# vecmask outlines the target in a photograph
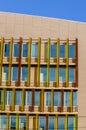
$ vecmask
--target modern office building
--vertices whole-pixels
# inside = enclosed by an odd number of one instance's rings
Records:
[[[85,100],[86,96],[86,84],[85,80],[86,70],[85,54],[86,48],[85,42],[86,42],[85,36],[86,30],[86,24],[84,23],[70,21],[58,19],[33,16],[17,14],[5,13],[1,12],[0,15],[0,129],[7,130],[68,130],[80,130],[85,129],[86,115],[86,104]]]

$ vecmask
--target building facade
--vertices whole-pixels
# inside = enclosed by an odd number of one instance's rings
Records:
[[[84,29],[84,24],[71,22],[72,21],[65,21],[54,19],[45,18],[32,16],[28,16],[15,14],[5,13],[0,13],[0,25],[1,29],[0,34],[1,35],[0,42],[0,128],[6,130],[14,129],[19,130],[62,130],[60,129],[67,130],[78,130],[84,126],[85,118],[80,118],[83,117],[85,113],[84,99],[85,95],[85,90],[84,86],[80,86],[85,82],[82,78],[82,74],[78,79],[78,76],[84,71],[77,69],[82,66],[83,60],[81,57],[81,50],[83,50],[79,44],[83,43],[83,39],[81,36]],[[82,90],[83,92],[83,97],[82,94]],[[80,30],[80,32],[77,31]]]

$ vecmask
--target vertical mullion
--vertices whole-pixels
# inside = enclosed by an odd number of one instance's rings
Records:
[[[18,86],[20,86],[21,73],[21,59],[22,47],[22,37],[20,37],[19,46],[19,55],[18,59],[19,63],[18,64]]]
[[[66,52],[65,50],[66,54],[66,87],[70,86],[69,85],[69,39],[67,37],[66,44]]]
[[[46,130],[48,130],[48,113],[46,116]]]
[[[22,89],[22,111],[24,111],[24,102],[25,98],[24,97],[25,93],[25,89]]]
[[[65,118],[65,130],[68,130],[68,115],[66,115]]]
[[[2,104],[2,109],[4,112],[5,108],[5,104],[6,92],[6,88],[3,88],[3,96],[1,97],[3,97],[2,101],[3,99]]]
[[[51,101],[51,112],[55,111],[54,110],[54,90],[52,88],[51,93],[51,98],[52,96]]]
[[[50,38],[48,38],[47,50],[46,54],[47,52],[47,87],[49,87],[50,74]]]
[[[3,56],[3,49],[4,39],[5,38],[1,37],[0,46],[0,86],[2,83],[2,68]]]
[[[38,120],[38,114],[36,114],[36,118],[35,122],[36,126],[35,125],[36,130],[38,130],[38,122],[39,118]]]
[[[75,115],[74,120],[74,130],[78,130],[78,115]]]
[[[14,111],[15,107],[15,89],[13,87],[12,92],[12,111]]]
[[[60,98],[61,102],[60,105],[61,103],[61,110],[63,110],[64,104],[64,95],[63,97],[64,93],[64,90],[62,90],[61,93],[61,100]]]
[[[12,54],[13,42],[13,38],[11,36],[10,40],[10,44],[9,42],[10,46],[10,53],[9,60],[9,64],[8,77],[8,84],[10,87],[11,83],[11,74],[12,62]]]
[[[71,113],[73,110],[73,91],[71,89],[70,94],[70,103]]]
[[[60,86],[59,85],[59,49],[60,39],[58,37],[56,44],[56,52],[57,60],[56,73],[56,87]]]
[[[35,96],[34,95],[35,93],[33,88],[32,90],[32,111],[34,111],[34,98]]]
[[[76,37],[76,49],[75,47],[76,55],[76,78],[75,76],[76,82],[76,87],[78,87],[78,39]]]
[[[41,38],[38,38],[38,60],[37,73],[37,86],[40,86],[40,58],[41,54],[40,56],[41,48]]]
[[[19,130],[19,114],[16,114],[16,130]]]
[[[32,38],[29,38],[28,43],[28,75],[27,82],[27,86],[30,86],[30,71],[31,59],[31,50]]]
[[[29,114],[26,114],[26,130],[29,130]]]
[[[41,95],[40,104],[41,106],[40,105],[41,111],[42,113],[44,110],[44,89],[41,90]]]
[[[6,130],[9,130],[9,113],[7,113],[7,117],[6,126]]]

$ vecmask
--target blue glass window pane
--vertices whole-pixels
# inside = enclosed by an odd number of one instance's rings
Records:
[[[19,57],[19,44],[17,43],[12,45],[14,46],[14,49],[13,56],[15,57]]]
[[[56,69],[54,68],[50,68],[50,81],[56,81]]]
[[[74,118],[75,117],[72,116],[68,117],[68,130],[74,130]]]
[[[48,129],[50,130],[54,130],[54,126],[55,122],[54,119],[55,121],[54,117],[50,116],[49,116]]]
[[[59,68],[59,81],[61,82],[65,82],[66,80],[66,69],[64,68]]]
[[[10,51],[10,44],[8,43],[9,44],[4,44],[4,57],[9,57]]]
[[[51,92],[47,92],[45,93],[46,95],[46,106],[51,106]]]
[[[69,82],[74,82],[74,68],[69,68]]]
[[[73,106],[77,106],[77,92],[75,92],[77,91],[73,92]]]
[[[73,53],[75,53],[74,49],[75,51],[75,46],[73,45],[69,45],[69,58],[75,58],[75,54]]]
[[[20,122],[20,126],[19,124],[20,128],[24,129],[22,128],[26,129],[26,117],[24,116],[20,116],[19,118]]]
[[[28,68],[26,67],[22,67],[22,81],[27,81],[28,72]]]
[[[18,81],[18,67],[13,67],[12,70],[12,81]]]
[[[43,128],[43,130],[46,130],[46,117],[44,116],[39,116],[39,128]]]
[[[21,98],[22,94],[21,96],[21,91],[16,91],[16,100],[15,104],[17,105],[21,105],[21,104],[22,96]]]
[[[34,104],[35,106],[39,106],[40,104],[40,92],[35,92],[35,100]]]
[[[16,129],[16,116],[10,116],[10,129]]]
[[[54,92],[54,106],[60,106],[61,93],[59,92]]]
[[[32,104],[32,92],[30,91],[26,91],[25,94],[25,105],[27,105],[31,106]]]
[[[1,115],[1,127],[2,129],[6,129],[6,118],[7,120],[6,115]]]
[[[52,58],[56,58],[56,44],[51,44],[50,47],[50,57]]]
[[[70,104],[70,92],[64,92],[64,106],[69,106]]]
[[[47,71],[47,69],[45,68],[41,68],[40,73],[40,81],[42,82],[46,81]]]
[[[12,101],[12,91],[7,91],[7,105],[11,105]]]
[[[37,58],[38,56],[38,44],[36,43],[37,44],[32,44],[31,58],[32,57],[33,57]]]
[[[65,128],[65,120],[64,116],[58,116],[58,130],[64,130]]]
[[[23,45],[23,49],[22,52],[23,50],[22,55],[24,57],[28,57],[28,44],[26,43],[24,44]]]
[[[3,81],[7,81],[8,79],[8,67],[3,67],[2,79]]]
[[[65,46],[66,45],[62,44],[60,46],[60,58],[65,58]]]

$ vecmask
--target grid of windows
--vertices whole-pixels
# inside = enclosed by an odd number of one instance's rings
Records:
[[[70,97],[72,93],[73,96],[73,100],[72,98],[73,106],[71,107],[77,107],[77,91],[72,91],[74,92],[68,91],[63,91],[65,92],[59,91],[53,91],[55,92],[49,91],[45,91],[44,94],[44,102],[45,106],[43,107],[48,107],[52,105],[53,103],[53,106],[58,107],[60,107],[63,101],[63,107],[68,106],[66,107],[70,107],[71,102]],[[30,90],[26,90],[24,93],[24,101],[23,101],[25,106],[32,106],[33,99],[32,101],[33,95],[34,97],[34,106],[39,106],[43,103],[41,97],[41,91],[39,91],[35,90],[34,93]],[[24,91],[20,90],[15,90],[15,105],[23,106],[22,105],[22,98],[23,94],[21,93]],[[4,103],[8,106],[11,106],[13,101],[12,99],[12,95],[14,95],[13,92],[13,90],[7,90],[5,91],[6,95],[5,98],[4,96],[6,102]],[[4,90],[0,90],[0,103],[4,102],[3,101],[3,98],[2,98]],[[63,96],[63,97],[61,96],[62,94]]]
[[[0,65],[0,70],[1,76],[0,83],[3,87],[5,85],[9,85],[10,86],[7,88],[2,88],[1,86],[0,95],[0,110],[12,111],[13,112],[12,116],[11,114],[7,115],[4,114],[0,115],[0,128],[2,129],[6,129],[9,125],[9,129],[28,129],[29,127],[33,129],[37,127],[37,128],[46,130],[47,129],[52,129],[50,130],[59,129],[65,129],[65,128],[67,124],[68,130],[73,130],[74,127],[77,126],[76,121],[76,117],[72,112],[77,112],[77,109],[73,109],[78,107],[77,99],[77,82],[78,82],[76,77],[77,75],[77,69],[76,44],[71,43],[65,43],[49,42],[49,41],[44,44],[44,46],[42,42],[42,48],[39,44],[39,42],[34,42],[33,41],[30,43],[26,42],[22,42],[20,47],[20,42],[9,43],[4,43],[4,47],[2,47],[3,51],[2,55],[3,59],[0,63],[3,62],[1,66]],[[68,108],[71,108],[70,112],[71,112],[71,116],[66,116],[65,112],[69,112]],[[19,106],[19,110],[18,111],[22,114],[14,114],[14,112]],[[64,115],[57,114],[58,110],[60,112],[64,112]],[[26,112],[27,110],[27,115],[23,115],[22,111]],[[51,111],[56,112],[56,116],[55,113],[50,115]],[[42,114],[36,114],[35,112],[42,112]],[[49,114],[43,114],[43,112],[49,112]],[[38,86],[34,83],[38,83],[39,81],[39,86]],[[72,89],[72,92],[70,87],[76,87]],[[28,113],[31,113],[32,111],[32,115],[28,115]],[[67,106],[67,110],[63,109]],[[9,118],[9,124],[8,126],[7,124]],[[68,86],[68,89],[63,89]],[[9,84],[9,80],[11,80],[11,83]],[[66,86],[66,82],[68,82],[68,85]],[[30,85],[28,85],[28,82],[30,82]],[[50,83],[47,85],[48,81]],[[0,53],[1,51],[1,47],[0,48]],[[57,124],[55,123],[57,120]],[[12,53],[11,51],[12,48]],[[1,52],[0,55],[1,57]],[[18,87],[17,85],[18,82]],[[34,115],[33,114],[34,111]]]
[[[75,127],[76,127],[76,128],[75,130],[77,130],[77,124],[76,126],[75,121],[76,117],[74,114],[74,116],[72,115],[67,117],[65,116],[61,116],[59,115],[58,117],[52,116],[49,115],[48,118],[44,115],[43,116],[41,115],[40,114],[38,120],[37,118],[38,127],[40,130],[42,130],[40,129],[46,130],[47,127],[49,130],[59,129],[59,130],[63,129],[64,130],[66,125],[67,128],[68,126],[68,130],[74,130]],[[27,115],[9,115],[9,129],[10,129],[14,130],[18,128],[21,129],[26,129],[28,127],[30,129],[34,129],[36,126],[36,115],[34,115],[34,117],[30,115],[27,117],[25,116]],[[3,129],[7,129],[7,115],[0,115],[0,123],[1,121],[0,126],[0,128]],[[65,120],[68,119],[68,123],[66,124]],[[57,121],[57,123],[54,122]],[[55,127],[58,126],[58,128]],[[28,123],[27,121],[28,118]],[[31,120],[32,122],[29,121]],[[48,125],[47,123],[48,121]]]

